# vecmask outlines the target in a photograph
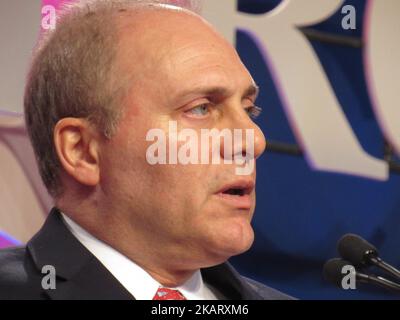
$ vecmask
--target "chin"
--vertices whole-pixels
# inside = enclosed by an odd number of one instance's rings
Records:
[[[218,252],[221,257],[225,261],[231,257],[241,254],[245,252],[250,249],[254,241],[254,232],[249,223],[247,226],[239,226],[231,227],[228,233],[226,229],[220,233],[218,239],[216,247]]]

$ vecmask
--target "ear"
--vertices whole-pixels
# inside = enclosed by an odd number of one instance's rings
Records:
[[[56,125],[54,131],[54,145],[61,164],[65,171],[78,182],[87,186],[96,186],[100,180],[99,152],[100,138],[100,134],[88,120],[79,118],[62,118]]]

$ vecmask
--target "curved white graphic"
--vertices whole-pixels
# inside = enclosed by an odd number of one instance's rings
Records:
[[[400,105],[399,101],[400,87],[399,75],[400,73],[400,39],[399,35],[400,29],[400,1],[396,0],[374,1],[369,0],[367,5],[367,9],[365,17],[365,24],[364,37],[366,46],[364,59],[368,85],[373,108],[378,122],[386,138],[394,147],[398,155],[400,155]]]

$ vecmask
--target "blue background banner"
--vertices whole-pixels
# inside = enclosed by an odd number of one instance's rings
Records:
[[[301,299],[333,299],[396,298],[393,294],[367,286],[361,286],[356,290],[343,290],[333,287],[322,278],[322,266],[327,259],[337,256],[336,242],[344,234],[349,232],[359,234],[375,245],[384,259],[396,266],[400,266],[400,256],[397,247],[400,242],[400,175],[391,172],[389,180],[383,182],[347,175],[311,171],[304,157],[268,152],[257,161],[257,206],[253,224],[257,236],[252,249],[242,256],[234,257],[231,261],[242,273]],[[384,139],[373,113],[366,85],[362,56],[363,47],[333,44],[310,39],[312,45],[319,58],[350,124],[365,151],[380,159],[384,159]],[[237,31],[237,48],[241,57],[262,89],[257,103],[263,108],[263,115],[257,120],[268,140],[293,144],[297,143],[289,125],[270,73],[255,43],[244,33]],[[327,20],[310,28],[319,31],[361,40],[366,0],[349,0],[344,3],[355,7],[357,15],[357,29],[345,30],[340,26],[344,15],[339,11]],[[282,1],[272,0],[243,0],[239,2],[239,11],[255,14],[264,13],[276,7]]]

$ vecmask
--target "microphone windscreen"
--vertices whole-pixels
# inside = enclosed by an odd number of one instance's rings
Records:
[[[339,253],[342,258],[349,261],[356,266],[360,266],[368,264],[368,260],[366,258],[366,253],[372,254],[376,256],[378,255],[377,250],[375,247],[359,236],[354,234],[346,234],[339,240],[337,245],[337,249]]]
[[[350,265],[351,265],[351,263],[342,259],[338,258],[334,258],[329,260],[324,264],[323,269],[323,275],[326,280],[340,287],[342,286],[342,279],[346,275],[342,273],[343,267]]]

